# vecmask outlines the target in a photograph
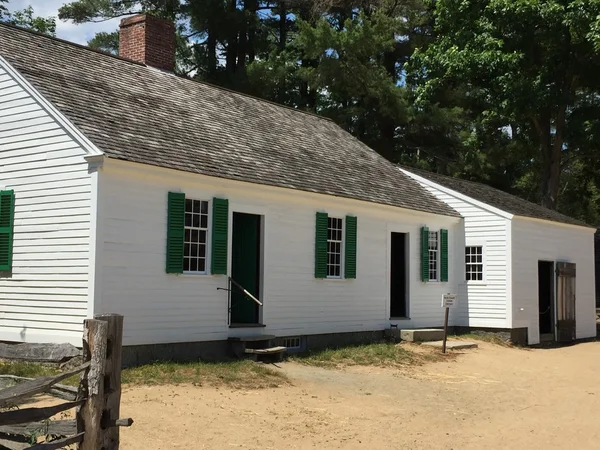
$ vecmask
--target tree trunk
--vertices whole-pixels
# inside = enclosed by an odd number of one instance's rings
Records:
[[[279,22],[279,40],[278,47],[280,51],[285,50],[287,38],[287,12],[286,7],[285,0],[281,0],[279,7],[279,13],[280,17]]]
[[[256,50],[255,47],[255,40],[257,20],[258,0],[246,0],[246,12],[248,20],[247,43],[247,49],[248,63],[252,63],[255,59]]]
[[[247,46],[247,15],[245,10],[242,16],[242,20],[240,24],[239,31],[237,49],[237,67],[236,71],[239,73],[243,73],[245,69],[246,64]]]
[[[549,115],[543,115],[533,120],[539,139],[539,145],[542,162],[540,184],[542,205],[550,209],[556,209],[558,197],[561,169],[561,158],[564,141],[564,132],[566,121],[566,106],[561,104],[556,118],[554,140],[552,138],[552,130],[551,121]]]
[[[215,29],[209,28],[208,32],[207,41],[207,77],[208,81],[215,81],[216,77],[217,69],[217,59],[216,50],[217,42]]]
[[[228,25],[230,28],[228,34],[228,41],[226,53],[226,72],[229,77],[232,78],[236,71],[237,61],[237,47],[238,25],[238,21],[236,4],[236,0],[229,0],[228,5]]]
[[[391,161],[395,160],[394,156],[396,121],[394,118],[388,115],[381,116],[379,121],[380,127],[380,140],[381,140],[379,153],[387,159]],[[395,50],[393,50],[384,53],[383,60],[383,65],[389,77],[396,83],[396,58],[397,58]]]

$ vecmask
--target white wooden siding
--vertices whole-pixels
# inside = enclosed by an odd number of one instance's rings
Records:
[[[107,160],[101,174],[102,203],[98,220],[103,232],[102,242],[98,248],[98,263],[103,267],[97,273],[95,302],[96,312],[116,312],[125,315],[124,341],[126,345],[225,339],[236,334],[265,333],[282,336],[342,332],[379,330],[389,327],[389,231],[402,231],[410,234],[410,300],[411,320],[403,322],[403,326],[438,326],[442,324],[441,294],[450,291],[455,282],[454,265],[450,264],[449,283],[420,283],[419,229],[423,224],[433,229],[448,228],[451,260],[456,256],[455,237],[461,235],[461,219],[422,213],[327,196],[207,177],[136,164]],[[188,198],[210,200],[214,197],[228,198],[230,211],[229,248],[231,253],[231,220],[233,211],[259,214],[264,217],[263,321],[267,328],[257,330],[229,329],[227,325],[227,293],[216,288],[226,288],[226,277],[206,275],[170,275],[165,273],[167,195],[169,191],[183,191]],[[350,213],[358,218],[357,280],[318,280],[314,278],[315,214],[319,210],[340,218]]]
[[[464,246],[455,262],[460,269],[458,274],[459,278],[458,291],[459,297],[458,306],[454,316],[454,325],[477,327],[506,328],[511,328],[509,276],[507,261],[509,248],[507,244],[510,220],[488,208],[484,208],[475,201],[421,177],[415,175],[407,171],[403,171],[408,175],[419,181],[421,185],[438,198],[456,210],[464,217],[465,239],[464,245],[483,245],[485,249],[485,260],[484,275],[486,279],[482,282],[466,281],[465,274]]]
[[[596,335],[595,312],[594,244],[594,229],[564,225],[546,221],[516,217],[512,221],[512,233],[513,303],[513,327],[527,327],[529,344],[539,344],[538,265],[538,260],[571,262],[576,264],[576,338],[592,337]]]
[[[91,189],[88,165],[83,157],[87,154],[67,131],[23,85],[21,80],[0,65],[0,188],[13,189],[15,193],[15,210],[13,264],[12,276],[0,275],[0,340],[35,342],[69,342],[81,346],[82,321],[87,314],[89,256],[90,240],[90,209]]]

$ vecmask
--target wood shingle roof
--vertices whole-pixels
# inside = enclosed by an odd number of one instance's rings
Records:
[[[97,52],[88,48],[7,25],[0,25],[0,55],[65,116],[92,142],[109,157],[205,175],[337,196],[450,216],[460,216],[457,212],[430,194],[411,178],[399,172],[394,165],[339,127],[330,120],[207,84],[190,80],[137,63]]]

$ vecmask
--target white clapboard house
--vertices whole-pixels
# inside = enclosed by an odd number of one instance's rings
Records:
[[[273,336],[286,346],[298,348],[370,340],[391,326],[406,328],[438,327],[443,323],[442,294],[459,293],[458,308],[451,313],[451,325],[528,329],[530,343],[538,342],[537,259],[577,263],[577,337],[589,337],[588,295],[593,303],[592,234],[580,225],[519,218],[507,209],[501,238],[513,249],[502,256],[510,268],[503,277],[492,270],[493,244],[482,245],[483,275],[489,284],[504,283],[504,293],[477,294],[474,282],[465,282],[465,227],[471,227],[471,215],[457,202],[449,202],[420,178],[403,172],[327,119],[174,75],[174,25],[143,14],[122,20],[119,57],[0,23],[0,340],[14,342],[69,342],[80,346],[83,319],[98,313],[124,314],[125,360],[136,363],[157,358],[221,355],[229,338]],[[533,252],[532,242],[539,241],[544,254]],[[519,235],[516,227],[527,228],[527,234]]]
[[[594,243],[595,229],[569,217],[483,184],[448,177],[410,168],[401,168],[404,174],[410,176],[439,199],[459,212],[464,217],[465,239],[465,274],[455,274],[459,278],[458,291],[460,301],[453,325],[483,328],[511,329],[520,334],[519,341],[535,344],[545,340],[566,341],[596,336],[595,309]]]
[[[365,339],[382,334],[392,318],[405,327],[430,327],[442,324],[441,295],[454,291],[461,269],[463,221],[461,215],[328,119],[173,75],[174,33],[171,24],[146,16],[135,16],[121,22],[121,57],[103,54],[85,47],[10,26],[0,24],[0,341],[81,343],[82,320],[97,313],[123,313],[125,356],[140,361],[157,357],[219,353],[229,337],[272,334],[291,347]]]

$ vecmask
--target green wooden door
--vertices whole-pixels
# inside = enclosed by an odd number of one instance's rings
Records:
[[[240,213],[233,213],[232,261],[232,278],[259,300],[260,290],[259,282],[260,278],[260,251],[261,247],[260,236],[260,216],[256,215]],[[258,305],[233,285],[231,295],[231,323],[258,323],[259,317]]]

